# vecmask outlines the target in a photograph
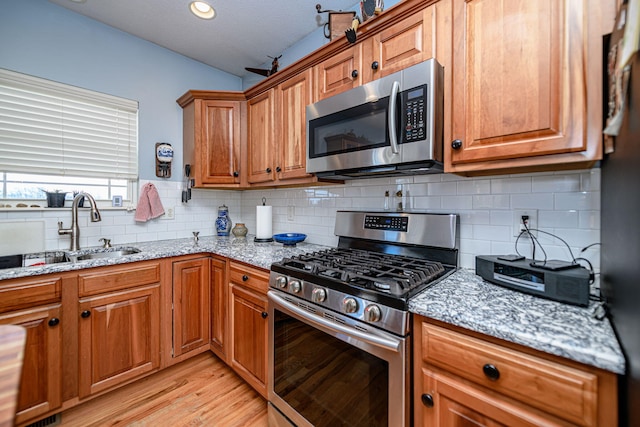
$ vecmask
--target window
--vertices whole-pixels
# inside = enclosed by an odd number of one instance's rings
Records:
[[[43,190],[50,191],[60,190],[65,192],[84,191],[91,193],[97,200],[110,200],[113,195],[122,195],[124,200],[132,200],[138,175],[138,102],[0,69],[0,199],[45,199]]]

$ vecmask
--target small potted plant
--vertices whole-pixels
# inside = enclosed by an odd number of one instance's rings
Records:
[[[43,190],[45,192],[47,201],[47,206],[53,208],[57,208],[64,207],[65,200],[67,192],[64,192],[60,190],[49,191]]]

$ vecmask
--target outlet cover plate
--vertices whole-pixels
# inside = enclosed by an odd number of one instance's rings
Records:
[[[528,228],[533,229],[538,228],[538,211],[535,209],[521,209],[519,210],[513,210],[513,236],[517,238],[524,229],[521,219],[523,215],[529,215]],[[532,234],[537,237],[537,233],[532,230]],[[520,238],[527,238],[529,237],[524,235]]]

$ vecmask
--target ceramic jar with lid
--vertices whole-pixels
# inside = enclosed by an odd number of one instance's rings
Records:
[[[215,222],[216,231],[218,236],[229,236],[232,226],[232,222],[229,216],[228,207],[225,205],[221,205],[223,206],[218,207],[218,216]]]

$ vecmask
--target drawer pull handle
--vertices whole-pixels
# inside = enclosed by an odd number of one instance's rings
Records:
[[[268,317],[268,313],[266,312],[262,312],[261,315],[262,318],[265,319]]]
[[[428,394],[424,393],[426,394],[422,394],[421,397],[422,402],[425,406],[430,408],[434,406],[434,400],[432,396],[433,395]]]
[[[248,282],[249,278],[247,275],[243,275],[242,278],[242,280],[246,282],[247,280]]]
[[[48,325],[51,327],[57,326],[60,322],[60,320],[61,319],[53,317],[55,318],[52,318],[48,321]]]
[[[82,318],[86,318],[90,317],[91,313],[89,310],[86,310],[81,312],[81,316]]]
[[[489,380],[494,381],[498,380],[500,376],[500,373],[497,367],[491,364],[485,364],[483,367],[483,371],[485,375]]]

